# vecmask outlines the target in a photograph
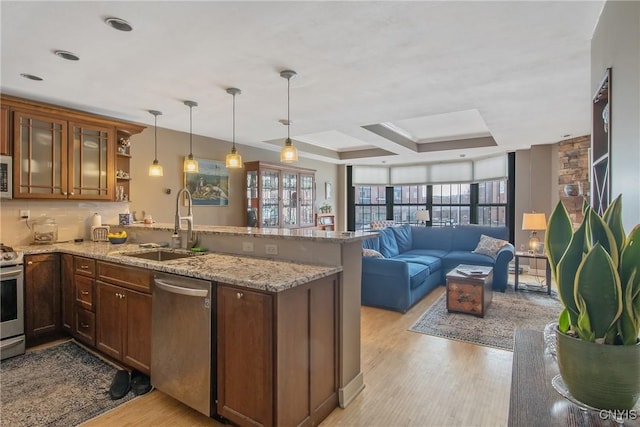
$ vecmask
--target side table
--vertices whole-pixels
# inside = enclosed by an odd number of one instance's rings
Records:
[[[551,270],[549,260],[545,254],[538,254],[519,251],[516,251],[514,255],[515,261],[515,280],[514,287],[516,292],[518,290],[519,280],[519,270],[520,258],[536,259],[536,260],[540,259],[544,260],[545,264],[545,283],[547,290],[547,294],[551,296]]]

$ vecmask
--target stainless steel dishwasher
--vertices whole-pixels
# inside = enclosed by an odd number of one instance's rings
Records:
[[[213,282],[164,273],[156,272],[152,311],[152,337],[151,380],[154,387],[207,416],[215,415],[212,404],[215,400],[215,340],[212,339],[215,317],[212,313],[212,307],[215,311],[215,295]]]

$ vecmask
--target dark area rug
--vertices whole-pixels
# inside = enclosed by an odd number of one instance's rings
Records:
[[[99,358],[71,340],[48,348],[29,352],[24,355],[2,361],[0,368],[0,380],[1,422],[2,426],[20,427],[25,426],[75,426],[134,398],[131,392],[123,398],[115,401],[109,398],[109,387],[115,375],[117,368]]]
[[[506,350],[513,351],[514,328],[522,328],[542,331],[547,324],[556,321],[562,309],[561,305],[555,293],[550,296],[545,293],[526,291],[515,292],[511,285],[505,292],[494,292],[491,304],[488,308],[484,318],[462,313],[448,313],[446,307],[446,292],[441,295],[421,316],[415,324],[409,328],[410,331],[492,347]]]

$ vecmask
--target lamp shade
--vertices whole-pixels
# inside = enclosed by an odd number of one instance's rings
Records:
[[[282,149],[280,154],[280,158],[281,162],[287,163],[296,162],[298,161],[298,153],[296,147],[293,146],[291,141],[288,137],[285,145]]]
[[[420,222],[426,222],[430,221],[430,214],[428,210],[418,210],[416,214],[416,220]]]
[[[524,230],[546,230],[546,218],[544,213],[523,213],[522,228]]]

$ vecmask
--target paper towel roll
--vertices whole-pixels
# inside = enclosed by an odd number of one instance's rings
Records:
[[[99,213],[94,213],[94,214],[92,218],[92,225],[93,227],[97,227],[102,226],[102,220],[101,215],[97,214]]]

